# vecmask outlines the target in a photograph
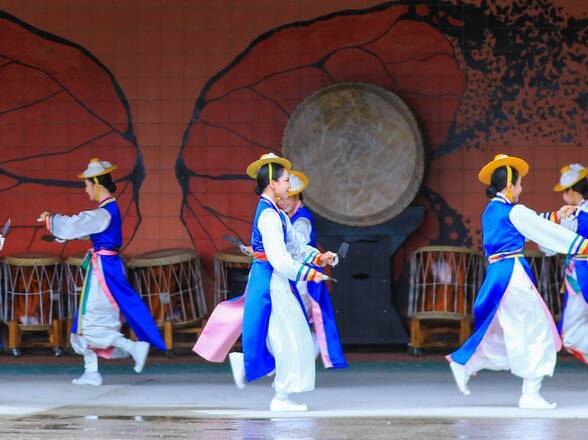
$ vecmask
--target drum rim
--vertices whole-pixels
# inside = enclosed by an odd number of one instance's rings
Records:
[[[238,247],[230,247],[232,248],[227,248],[217,252],[214,257],[216,261],[222,262],[241,263],[245,264],[249,264],[253,261],[253,257],[243,254],[232,253],[226,251],[236,251],[240,252]]]
[[[78,253],[70,255],[64,262],[67,265],[81,266],[85,259],[87,254],[87,252],[82,252],[84,253]]]
[[[554,256],[549,256],[539,250],[525,250],[524,253],[525,258],[540,258],[545,257],[550,258]]]
[[[441,245],[437,246],[436,245],[432,246],[425,246],[417,249],[412,253],[415,254],[433,251],[442,251],[458,253],[465,253],[479,256],[483,256],[481,252],[475,249],[465,247],[453,246],[445,246]]]
[[[420,311],[412,314],[409,318],[420,319],[428,319],[451,320],[460,320],[466,317],[473,317],[472,313],[462,312],[464,313],[456,312],[432,311]]]
[[[127,265],[130,268],[150,267],[162,265],[179,264],[177,263],[187,262],[198,258],[198,255],[193,248],[166,248],[151,251],[140,254],[132,258]],[[163,251],[177,251],[176,254],[163,257],[147,257],[150,255],[157,252],[161,252]]]
[[[53,255],[47,254],[36,253],[28,254],[23,253],[4,257],[4,262],[9,265],[16,266],[28,267],[41,266],[49,266],[61,264],[62,260],[58,257]]]

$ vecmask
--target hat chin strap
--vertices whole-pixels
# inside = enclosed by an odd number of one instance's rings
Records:
[[[94,199],[95,201],[99,201],[99,187],[100,185],[96,176],[95,175],[92,179],[94,183],[94,187],[93,189],[94,195]]]
[[[511,190],[509,188],[512,184],[512,168],[508,165],[506,166],[507,172],[507,186],[506,197],[512,202],[514,202]]]

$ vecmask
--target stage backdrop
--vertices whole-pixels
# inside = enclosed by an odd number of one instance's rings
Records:
[[[562,202],[551,190],[561,166],[572,161],[588,164],[587,134],[587,3],[582,0],[539,0],[364,1],[119,1],[63,0],[58,2],[0,0],[0,223],[10,216],[15,226],[3,253],[44,252],[65,255],[87,248],[87,242],[60,246],[41,241],[35,218],[44,209],[69,213],[91,208],[76,176],[92,156],[118,162],[119,199],[125,215],[125,253],[130,255],[167,247],[195,247],[210,273],[212,254],[226,246],[222,234],[232,234],[247,240],[256,199],[253,183],[244,176],[245,165],[267,151],[281,152],[282,135],[290,115],[304,98],[321,88],[340,82],[364,82],[391,90],[406,102],[420,123],[428,151],[428,171],[415,204],[427,207],[426,220],[395,256],[394,276],[400,280],[406,273],[408,255],[418,246],[437,244],[480,247],[480,215],[486,202],[476,176],[480,166],[498,152],[520,155],[530,162],[532,169],[524,184],[523,202],[536,209],[554,209]],[[404,309],[405,295],[395,301]],[[379,172],[386,173],[387,163],[382,163]]]

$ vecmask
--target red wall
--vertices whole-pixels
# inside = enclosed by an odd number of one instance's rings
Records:
[[[360,81],[381,85],[399,94],[417,114],[430,145],[430,167],[419,203],[428,206],[428,219],[396,258],[398,276],[405,262],[404,253],[424,244],[479,245],[480,214],[486,201],[476,177],[480,166],[498,152],[520,155],[531,163],[531,173],[524,183],[523,202],[536,209],[556,209],[561,199],[551,191],[562,165],[573,161],[588,164],[585,81],[587,48],[582,44],[588,7],[583,0],[521,0],[497,2],[482,10],[478,1],[449,1],[434,9],[429,2],[325,1],[80,1],[0,1],[0,9],[11,15],[0,17],[0,202],[0,222],[9,215],[18,227],[8,241],[4,252],[41,251],[68,254],[87,246],[72,243],[65,248],[39,241],[35,218],[42,209],[70,212],[91,208],[81,189],[71,185],[91,156],[116,161],[121,166],[120,199],[127,213],[125,228],[129,255],[160,248],[195,246],[208,264],[214,251],[225,246],[222,234],[237,234],[246,239],[255,199],[252,183],[242,178],[246,164],[271,148],[279,151],[284,125],[296,105],[310,93],[333,82]]]

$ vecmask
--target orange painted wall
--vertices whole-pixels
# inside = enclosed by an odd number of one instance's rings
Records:
[[[282,24],[311,18],[341,9],[364,7],[378,3],[377,1],[330,0],[320,1],[174,1],[67,0],[63,1],[1,0],[0,9],[38,28],[83,46],[104,64],[115,76],[128,100],[138,143],[145,162],[146,176],[140,191],[142,221],[136,236],[126,252],[130,255],[159,248],[191,246],[187,232],[180,222],[181,192],[175,176],[174,167],[184,131],[191,116],[198,93],[208,79],[224,67],[259,34]],[[42,202],[32,210],[28,219],[23,215],[16,219],[17,223],[33,225],[38,210],[46,209],[70,212],[90,208],[83,195],[75,198],[69,193],[64,199]],[[8,242],[5,253],[25,250],[29,244],[28,236],[20,241]],[[75,175],[85,163],[67,163],[64,169]],[[2,216],[13,215],[11,209],[18,199],[3,204]],[[53,249],[36,242],[33,248]],[[42,191],[39,187],[29,187],[29,193]],[[62,203],[73,198],[76,203]],[[85,161],[92,156],[86,153]]]
[[[12,50],[19,61],[45,66],[42,74],[0,58],[0,87],[13,95],[0,107],[0,149],[10,162],[0,161],[0,167],[13,175],[0,177],[1,221],[9,215],[19,227],[8,241],[4,252],[39,251],[71,253],[86,246],[76,243],[64,249],[39,241],[34,218],[43,209],[72,213],[91,206],[80,189],[68,187],[88,159],[96,155],[119,162],[126,187],[121,200],[129,210],[124,234],[132,240],[125,252],[130,255],[159,248],[196,246],[208,264],[216,248],[223,247],[222,234],[233,231],[246,239],[255,199],[252,183],[240,179],[210,180],[210,176],[242,174],[246,164],[270,146],[278,147],[287,114],[307,95],[332,81],[366,81],[392,89],[408,103],[422,123],[430,148],[430,167],[419,203],[428,207],[428,219],[396,257],[397,277],[412,249],[428,243],[479,246],[480,214],[486,201],[476,178],[478,169],[496,152],[514,153],[528,159],[533,169],[525,184],[524,202],[535,209],[557,208],[561,200],[551,191],[561,165],[574,161],[588,163],[586,120],[586,47],[578,43],[586,23],[588,5],[582,0],[495,1],[484,11],[477,0],[447,0],[439,10],[426,1],[396,2],[338,0],[208,1],[203,0],[127,1],[60,0],[56,1],[0,0],[0,9],[14,17],[1,27],[0,57]],[[233,94],[235,87],[249,87],[288,64],[296,74],[265,82],[262,91],[267,101],[257,103],[250,95]],[[111,127],[114,131],[88,147],[70,153],[19,162],[13,159],[74,146]],[[176,175],[176,160],[183,144],[186,169],[201,176],[189,178],[187,186],[194,197],[182,204],[182,189]],[[330,51],[334,53],[321,75],[298,68]],[[197,120],[188,128],[195,106],[219,127],[204,126]],[[44,113],[32,113],[30,102],[49,96]],[[89,115],[71,107],[72,95],[88,104]],[[379,41],[369,47],[372,54],[357,49],[379,31]],[[13,188],[15,175],[37,178]],[[27,111],[2,114],[3,109],[25,106]],[[62,90],[47,78],[61,79]],[[207,105],[196,106],[200,96]],[[25,24],[52,35],[41,34]]]

